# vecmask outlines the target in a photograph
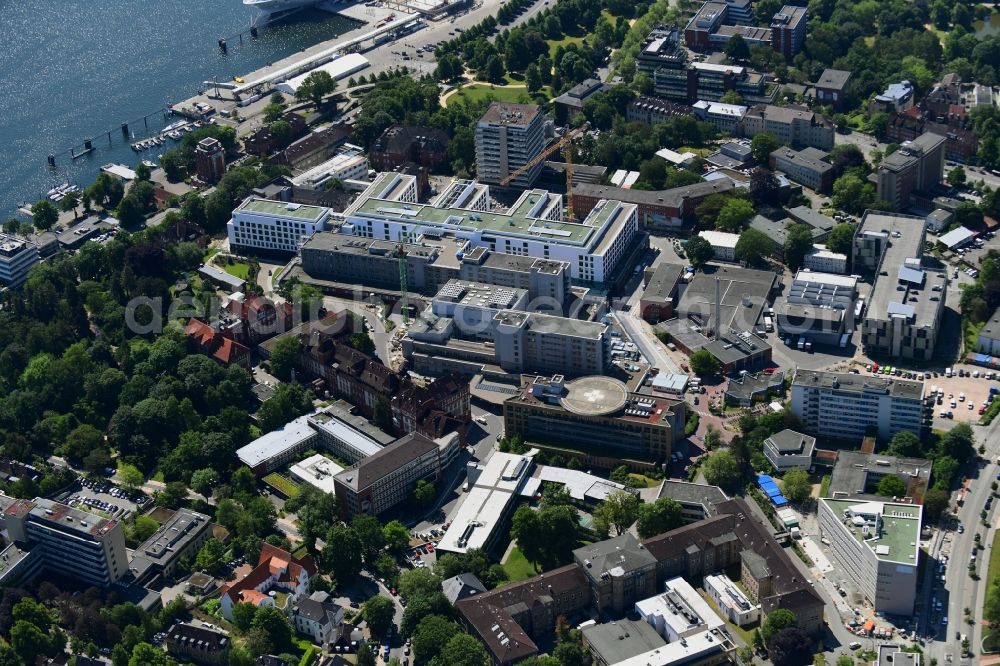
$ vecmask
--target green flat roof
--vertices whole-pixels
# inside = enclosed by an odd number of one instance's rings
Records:
[[[241,210],[279,217],[287,217],[312,221],[318,221],[325,211],[322,207],[293,204],[291,210],[288,203],[263,199],[252,199],[241,205]]]
[[[866,538],[860,526],[856,526],[849,521],[846,525],[841,520],[841,526],[845,529],[857,540],[872,550],[880,560],[897,562],[917,566],[917,552],[919,547],[921,507],[916,505],[874,501],[854,500],[821,499],[820,502],[826,502],[838,518],[842,518],[846,509],[865,506],[881,507],[882,523],[882,532],[876,540],[872,530]],[[879,552],[885,548],[889,549],[887,553]]]
[[[356,209],[355,216],[384,216],[407,220],[413,223],[429,226],[456,225],[469,231],[480,230],[501,235],[518,236],[540,240],[547,239],[554,243],[585,245],[590,241],[595,233],[611,216],[615,206],[609,204],[587,217],[586,223],[556,222],[527,217],[527,213],[538,197],[548,195],[544,190],[533,190],[520,206],[506,214],[483,212],[457,208],[438,208],[428,205],[407,203],[374,198],[367,199]]]

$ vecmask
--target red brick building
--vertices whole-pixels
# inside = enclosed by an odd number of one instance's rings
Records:
[[[189,344],[194,352],[206,355],[227,366],[235,364],[248,370],[250,369],[250,349],[233,339],[230,329],[219,330],[193,317],[186,326],[185,331]]]

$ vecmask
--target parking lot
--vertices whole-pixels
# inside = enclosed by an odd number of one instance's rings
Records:
[[[995,374],[993,382],[988,377],[989,371],[985,372],[981,369],[960,366],[959,370],[967,376],[960,377],[956,374],[949,378],[940,373],[937,378],[931,377],[925,380],[928,395],[935,385],[943,392],[943,396],[939,395],[935,405],[935,418],[940,420],[942,411],[951,411],[955,421],[974,422],[979,420],[981,408],[988,402],[991,386],[1000,386]]]
[[[108,483],[94,482],[81,478],[79,489],[69,495],[64,501],[71,506],[93,511],[98,511],[114,518],[123,518],[133,514],[148,504],[151,500],[139,491],[129,492]]]
[[[415,568],[433,567],[436,561],[437,545],[451,523],[447,522],[439,527],[434,527],[425,532],[413,532],[410,546],[405,555],[408,564]]]

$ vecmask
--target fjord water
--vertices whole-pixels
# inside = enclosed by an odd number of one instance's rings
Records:
[[[107,162],[119,162],[134,166],[141,158],[121,135],[120,122],[129,121],[136,137],[144,136],[141,117],[196,94],[206,80],[226,81],[351,29],[350,20],[313,9],[303,13],[293,21],[262,30],[257,40],[230,38],[228,54],[219,53],[217,39],[248,30],[254,12],[237,0],[0,0],[0,221],[7,218],[21,202],[34,202],[55,185],[67,181],[86,187]],[[75,145],[79,151],[87,137],[93,137],[94,152],[73,162],[67,151]],[[150,131],[179,119],[157,113],[148,118]],[[47,167],[47,155],[57,154],[55,171]],[[154,160],[166,145],[143,154]],[[110,147],[106,132],[111,129]]]

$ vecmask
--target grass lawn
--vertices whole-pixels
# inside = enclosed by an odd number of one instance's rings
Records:
[[[207,249],[203,257],[203,262],[206,263],[214,256],[219,253],[220,249],[217,247]]]
[[[525,88],[513,88],[497,87],[493,85],[485,84],[475,84],[465,87],[455,94],[456,97],[461,97],[469,101],[479,101],[491,97],[500,102],[515,103],[521,102],[523,97],[527,102],[531,102],[530,96]]]
[[[565,47],[572,43],[579,44],[583,42],[584,38],[576,36],[565,36],[559,40],[547,40],[549,47],[549,56],[554,59],[556,51],[560,45],[561,46]]]
[[[249,264],[242,262],[238,262],[230,265],[224,265],[220,267],[230,274],[240,279],[244,280],[248,279],[250,267]]]
[[[630,473],[629,476],[631,478],[640,481],[645,485],[643,486],[649,488],[654,487],[658,487],[662,482],[662,480],[658,480],[641,474],[635,473]]]
[[[280,492],[290,498],[298,495],[300,491],[299,486],[280,474],[274,472],[262,478],[264,482]]]
[[[527,579],[538,574],[533,564],[529,562],[516,546],[511,551],[506,563],[502,565],[508,576],[510,582],[515,582]]]

